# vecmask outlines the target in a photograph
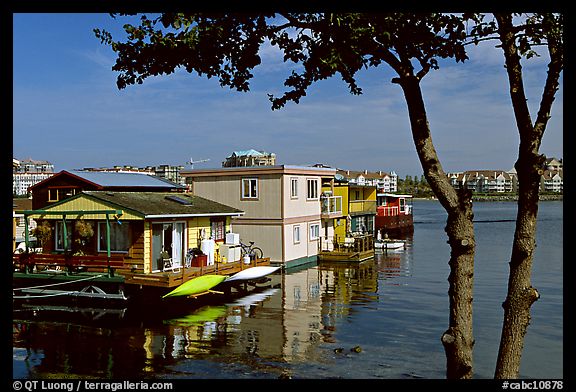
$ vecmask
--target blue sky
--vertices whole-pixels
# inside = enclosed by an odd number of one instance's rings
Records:
[[[220,167],[223,160],[234,151],[252,149],[276,153],[278,164],[303,165],[322,163],[342,169],[395,171],[400,177],[423,174],[411,136],[405,102],[400,87],[391,83],[392,73],[384,66],[363,71],[356,76],[365,94],[355,96],[350,94],[345,83],[337,77],[317,83],[298,104],[289,103],[281,110],[272,111],[267,93],[278,95],[283,91],[283,82],[291,69],[270,46],[263,48],[261,65],[255,70],[250,92],[242,93],[220,87],[217,81],[182,72],[147,80],[143,84],[117,90],[115,73],[111,69],[116,57],[112,51],[97,40],[91,29],[103,27],[119,39],[125,19],[113,19],[107,14],[27,14],[14,14],[13,91],[13,156],[18,159],[48,160],[54,164],[56,171],[81,168],[120,165],[144,166],[165,164],[182,165],[191,160],[210,159],[194,168]],[[507,170],[512,168],[517,156],[519,137],[515,126],[501,51],[491,44],[469,49],[470,60],[462,64],[448,63],[424,77],[422,86],[434,142],[444,170],[448,172],[481,169]],[[540,151],[548,156],[563,157],[563,88],[559,89]],[[546,72],[546,55],[524,64],[524,77],[529,103],[536,106],[539,101]],[[531,105],[531,115],[535,119],[537,107]]]

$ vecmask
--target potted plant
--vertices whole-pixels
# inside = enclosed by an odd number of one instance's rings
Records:
[[[36,237],[40,244],[43,249],[50,240],[52,236],[52,228],[50,224],[47,220],[44,220],[35,228],[31,232],[32,235]]]
[[[75,222],[75,229],[77,237],[74,242],[78,245],[78,250],[73,254],[81,256],[85,254],[85,249],[90,240],[94,234],[94,229],[92,223],[88,222],[87,223],[84,219],[80,219]]]

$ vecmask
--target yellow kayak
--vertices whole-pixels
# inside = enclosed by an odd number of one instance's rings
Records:
[[[202,294],[207,292],[214,287],[226,279],[226,276],[222,275],[217,275],[210,274],[206,275],[203,275],[192,279],[180,285],[170,292],[164,295],[162,298],[180,296],[190,296]]]

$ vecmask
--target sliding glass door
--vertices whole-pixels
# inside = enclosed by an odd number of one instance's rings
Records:
[[[152,271],[161,271],[163,268],[163,262],[160,258],[160,253],[165,250],[171,258],[174,267],[181,267],[183,259],[185,243],[184,233],[185,231],[185,222],[172,222],[168,223],[152,223]]]

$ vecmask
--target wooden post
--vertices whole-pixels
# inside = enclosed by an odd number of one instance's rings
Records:
[[[108,277],[112,276],[110,265],[110,258],[111,254],[110,245],[110,224],[109,215],[110,214],[106,213],[106,229],[107,249],[107,263]]]

